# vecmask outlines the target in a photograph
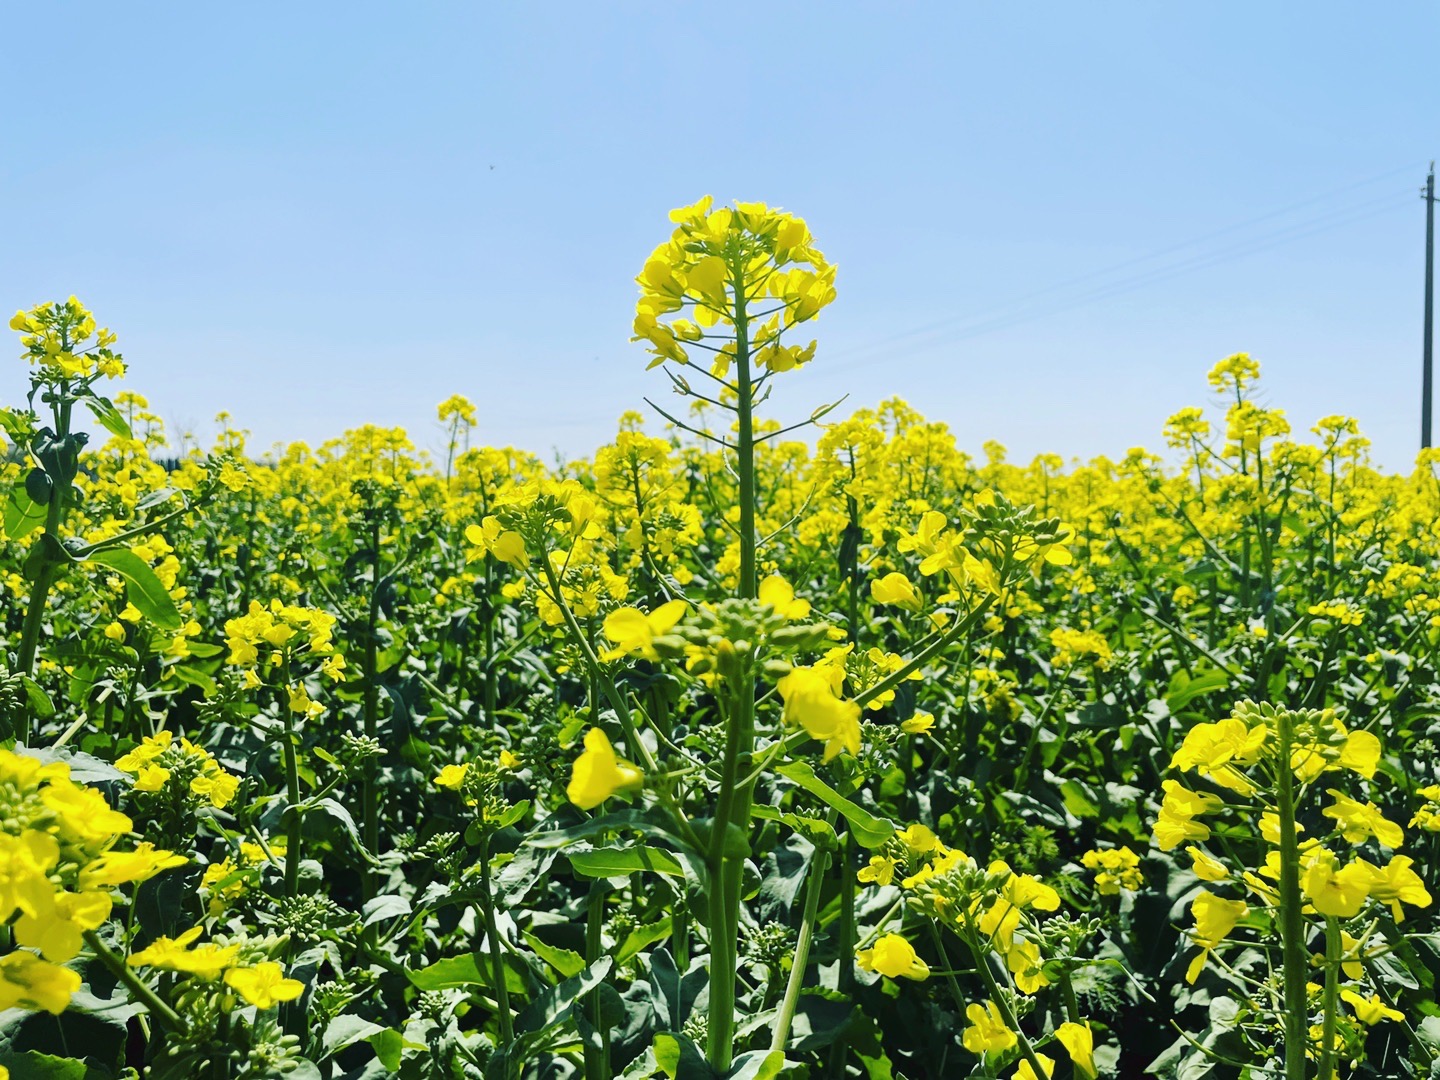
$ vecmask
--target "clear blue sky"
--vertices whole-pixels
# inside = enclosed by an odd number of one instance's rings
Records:
[[[8,124],[0,159],[0,302],[9,310],[75,292],[118,332],[138,389],[167,420],[209,437],[215,412],[229,409],[260,450],[277,440],[319,441],[365,421],[408,426],[421,444],[436,444],[435,403],[458,391],[480,405],[479,440],[582,455],[610,436],[619,413],[669,386],[628,339],[638,267],[670,228],[665,213],[702,195],[767,201],[803,215],[839,272],[839,298],[815,324],[820,353],[771,403],[789,419],[848,391],[855,406],[896,394],[955,429],[963,447],[998,437],[1022,460],[1041,450],[1083,456],[1161,444],[1160,427],[1174,409],[1207,400],[1204,372],[1227,352],[1248,350],[1264,364],[1270,399],[1302,427],[1333,411],[1358,416],[1383,465],[1408,468],[1417,443],[1425,164],[1440,152],[1440,103],[1434,63],[1440,12],[1434,4],[670,3],[250,3],[245,5],[69,3],[32,6],[0,71]],[[0,402],[15,403],[25,385],[21,364],[0,365]]]

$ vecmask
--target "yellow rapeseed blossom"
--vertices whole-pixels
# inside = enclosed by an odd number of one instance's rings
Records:
[[[592,810],[618,791],[639,788],[643,783],[643,773],[633,765],[617,757],[608,738],[600,728],[589,728],[584,739],[584,750],[574,763],[571,778],[566,790],[569,801],[582,809]]]
[[[921,982],[929,976],[930,969],[904,937],[893,933],[881,934],[871,948],[858,950],[856,956],[862,969],[869,972],[877,972],[892,978],[902,977]]]

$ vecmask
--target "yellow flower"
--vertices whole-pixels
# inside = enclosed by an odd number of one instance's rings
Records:
[[[814,667],[796,667],[778,681],[777,688],[784,703],[783,720],[788,725],[800,725],[812,738],[825,742],[823,760],[829,762],[843,750],[857,755],[861,747],[860,707],[852,702],[835,697],[830,676]]]
[[[1013,1076],[1013,1080],[1041,1080],[1035,1073],[1028,1060],[1022,1058]],[[1046,1078],[1053,1077],[1056,1061],[1044,1054],[1036,1053],[1035,1057],[1040,1063]]]
[[[305,988],[303,982],[283,976],[283,969],[279,963],[268,961],[248,967],[231,968],[225,972],[224,981],[235,990],[250,1004],[260,1009],[268,1009],[278,1002],[290,1001],[300,996]]]
[[[38,916],[48,911],[53,901],[53,889],[47,875],[59,860],[59,844],[53,836],[34,830],[27,830],[19,836],[0,834],[0,920],[7,919],[17,910],[28,916]]]
[[[872,856],[869,860],[868,865],[857,872],[857,880],[862,883],[874,883],[881,886],[890,885],[894,878],[898,860],[884,856]]]
[[[1362,803],[1335,789],[1328,789],[1327,793],[1335,799],[1335,804],[1322,810],[1322,815],[1335,818],[1345,839],[1353,844],[1359,844],[1374,836],[1383,847],[1393,849],[1399,847],[1405,837],[1401,827],[1385,818],[1379,809],[1372,803]]]
[[[1202,880],[1209,881],[1218,881],[1227,878],[1229,874],[1225,866],[1201,849],[1192,845],[1186,848],[1187,853],[1191,855],[1193,872]]]
[[[772,575],[760,583],[758,590],[758,598],[760,602],[773,608],[777,614],[786,619],[792,621],[803,619],[810,614],[811,605],[808,600],[795,598],[793,587],[780,575]]]
[[[966,1015],[971,1024],[963,1032],[962,1041],[966,1049],[977,1056],[982,1056],[988,1053],[1007,1050],[1016,1045],[1018,1040],[1017,1036],[1005,1023],[996,1004],[990,1000],[983,1005],[971,1003],[966,1009]]]
[[[933,728],[935,721],[933,714],[926,712],[917,712],[909,718],[900,723],[901,730],[909,734],[924,734]]]
[[[1368,999],[1363,998],[1352,990],[1341,990],[1340,996],[1342,1000],[1351,1005],[1356,1019],[1360,1024],[1368,1026],[1387,1020],[1404,1022],[1404,1014],[1387,1006],[1377,994]]]
[[[857,951],[857,959],[862,969],[868,972],[877,972],[892,978],[904,977],[920,982],[929,976],[929,966],[920,959],[913,948],[905,938],[897,934],[887,933],[879,937],[872,948]]]
[[[1076,1074],[1086,1080],[1096,1080],[1098,1074],[1093,1055],[1093,1033],[1088,1023],[1066,1022],[1057,1028],[1055,1034],[1058,1039],[1065,1047],[1074,1065]]]
[[[575,762],[567,789],[567,796],[570,802],[582,809],[593,809],[618,791],[640,787],[643,783],[643,773],[632,764],[617,757],[608,738],[600,728],[591,728],[586,734],[584,742],[585,749]]]
[[[523,539],[519,533],[504,529],[495,517],[491,516],[483,519],[479,526],[472,524],[466,527],[465,534],[467,541],[500,561],[522,569],[528,564],[528,557]]]
[[[877,603],[895,605],[917,613],[922,607],[923,601],[917,589],[903,573],[893,572],[871,582],[871,596]]]
[[[1196,924],[1192,936],[1202,950],[1189,967],[1186,974],[1186,983],[1194,984],[1211,951],[1227,937],[1239,920],[1248,914],[1249,908],[1243,901],[1226,900],[1202,889],[1191,904],[1191,912]]]
[[[27,951],[17,951],[0,959],[0,1009],[18,1008],[46,1011],[57,1015],[67,1008],[74,993],[80,988],[81,978],[77,973],[67,968],[50,963]]]
[[[1301,876],[1301,889],[1320,914],[1344,918],[1354,917],[1362,907],[1371,887],[1371,877],[1362,861],[1358,860],[1340,868],[1336,856],[1320,848],[1312,855]]]
[[[502,769],[513,770],[519,768],[521,764],[520,758],[509,750],[502,748],[498,758],[498,766]]]
[[[637,654],[648,660],[657,660],[658,656],[653,647],[653,640],[668,633],[682,618],[688,607],[685,601],[677,599],[667,602],[648,615],[636,608],[621,608],[608,615],[604,622],[604,633],[616,645],[602,653],[600,659],[607,662],[631,654]]]
[[[462,784],[471,766],[467,764],[452,764],[444,766],[434,780],[434,785],[451,790],[458,790]]]
[[[84,931],[96,929],[108,919],[113,904],[107,892],[87,892],[77,893],[61,892],[56,894],[49,911],[41,915],[22,914],[15,924],[15,939],[19,945],[38,949],[45,959],[59,963],[73,959],[80,951]]]
[[[167,869],[183,865],[188,861],[185,857],[172,854],[169,850],[155,849],[150,842],[143,842],[130,852],[107,851],[81,870],[80,883],[82,889],[144,881]]]
[[[1377,867],[1363,859],[1357,859],[1353,865],[1358,866],[1367,877],[1368,895],[1379,901],[1388,903],[1397,924],[1403,921],[1402,902],[1419,907],[1427,907],[1432,903],[1432,898],[1419,875],[1412,870],[1413,860],[1408,856],[1394,855],[1384,868]]]
[[[221,946],[211,943],[189,948],[201,935],[203,929],[198,926],[185,931],[176,938],[161,936],[144,949],[130,955],[126,962],[131,966],[148,966],[187,973],[206,981],[214,980],[239,957],[240,945]]]

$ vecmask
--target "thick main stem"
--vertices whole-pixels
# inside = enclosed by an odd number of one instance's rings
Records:
[[[17,674],[33,676],[46,603],[50,589],[59,570],[60,563],[47,558],[41,564],[30,590],[17,658]],[[60,528],[63,522],[72,484],[69,478],[53,476],[43,535],[58,544]],[[57,442],[69,438],[72,404],[65,399],[55,410]],[[19,744],[28,745],[30,734],[31,711],[28,705],[22,712],[21,726],[16,738]],[[61,386],[62,398],[67,394],[68,387]]]
[[[748,834],[751,806],[751,785],[741,780],[741,762],[748,763],[753,751],[755,697],[753,668],[747,656],[741,656],[734,686],[725,757],[711,847],[711,868],[719,887],[718,902],[710,904],[710,1006],[707,1046],[708,1062],[722,1075],[729,1070],[734,1050],[735,1002],[739,923],[745,856],[724,856],[724,837],[730,823]],[[753,418],[754,396],[746,304],[745,256],[735,256],[731,268],[735,308],[737,391],[737,469],[739,502],[740,596],[749,600],[758,597],[756,557],[756,501]]]
[[[1306,1080],[1307,992],[1308,958],[1305,947],[1305,930],[1300,889],[1298,844],[1295,817],[1295,777],[1290,762],[1293,737],[1293,718],[1283,709],[1279,715],[1279,745],[1276,757],[1277,777],[1277,809],[1280,837],[1280,896],[1283,969],[1283,1006],[1285,1080]]]
[[[1334,1046],[1337,1022],[1338,989],[1343,943],[1339,919],[1328,916],[1325,921],[1325,965],[1322,1004],[1321,1045],[1318,1080],[1334,1080],[1336,1059]]]
[[[588,1004],[590,1023],[600,1041],[598,1045],[586,1040],[584,1052],[586,1080],[610,1080],[610,1030],[603,1017],[601,990],[598,986],[591,994]],[[586,963],[592,965],[599,961],[603,951],[604,906],[609,887],[603,877],[594,881],[591,887],[586,929]]]

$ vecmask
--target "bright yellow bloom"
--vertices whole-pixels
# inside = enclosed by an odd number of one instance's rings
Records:
[[[898,863],[896,859],[884,856],[872,856],[869,860],[868,865],[857,872],[857,880],[862,883],[874,883],[881,886],[886,886],[892,883]]]
[[[184,865],[188,860],[167,850],[155,849],[150,842],[141,842],[134,851],[127,852],[107,851],[81,871],[80,884],[82,889],[144,881],[167,869]]]
[[[433,782],[437,786],[451,790],[459,790],[471,766],[467,764],[452,764],[444,766]]]
[[[46,960],[62,964],[80,954],[84,931],[96,929],[109,918],[112,902],[108,893],[104,892],[56,893],[48,911],[40,915],[22,914],[15,924],[15,940],[20,945],[37,949]]]
[[[1388,903],[1397,924],[1403,921],[1402,902],[1418,907],[1428,907],[1433,900],[1420,876],[1412,870],[1413,860],[1408,856],[1394,855],[1384,868],[1377,867],[1363,859],[1357,859],[1353,865],[1359,867],[1366,875],[1368,895],[1379,901]]]
[[[1347,989],[1340,992],[1341,999],[1352,1007],[1356,1020],[1363,1025],[1370,1026],[1388,1020],[1404,1022],[1404,1014],[1387,1006],[1377,994],[1368,999],[1363,998],[1356,992]]]
[[[908,734],[923,734],[931,730],[935,723],[935,717],[930,712],[917,712],[909,718],[901,722],[900,729]]]
[[[900,606],[911,611],[917,612],[922,608],[923,600],[918,591],[906,576],[898,572],[893,572],[871,582],[871,596],[877,603]]]
[[[295,979],[284,977],[281,965],[275,962],[267,961],[248,967],[232,968],[226,971],[224,977],[225,983],[234,989],[250,1004],[262,1010],[270,1008],[277,1003],[293,1000],[301,995],[305,988],[303,983]]]
[[[1228,877],[1229,873],[1225,866],[1201,849],[1192,845],[1186,848],[1187,853],[1191,855],[1193,872],[1202,880],[1209,881],[1219,881]]]
[[[609,740],[602,729],[592,727],[587,731],[584,741],[585,749],[575,762],[567,789],[567,796],[570,802],[582,809],[592,810],[618,791],[640,787],[643,783],[643,773],[632,764],[617,757]]]
[[[33,953],[21,950],[0,958],[0,1009],[19,1008],[45,1011],[58,1015],[68,1007],[72,996],[80,988],[81,978],[75,971],[44,961]]]
[[[1144,876],[1139,870],[1139,856],[1127,846],[1112,849],[1097,849],[1086,852],[1081,859],[1082,865],[1089,869],[1098,870],[1095,881],[1098,892],[1102,895],[1117,895],[1122,891],[1137,891],[1144,885]]]
[[[795,667],[778,681],[777,688],[784,703],[783,719],[786,725],[799,725],[813,738],[825,743],[823,760],[829,762],[842,751],[857,754],[861,747],[860,708],[855,702],[836,698],[829,675],[815,667]]]
[[[658,656],[653,647],[654,639],[668,633],[683,617],[688,607],[685,601],[677,599],[667,602],[648,615],[636,608],[621,608],[609,614],[604,621],[604,633],[616,646],[602,653],[600,659],[607,662],[626,655],[637,654],[646,659],[657,660]]]
[[[1392,849],[1399,847],[1405,837],[1401,827],[1385,818],[1380,810],[1372,803],[1362,803],[1335,789],[1328,789],[1327,793],[1335,799],[1334,805],[1323,809],[1321,814],[1335,819],[1345,839],[1353,844],[1359,844],[1373,836],[1384,847]]]
[[[879,936],[872,948],[857,951],[857,959],[862,969],[869,972],[877,972],[892,978],[903,977],[918,981],[926,979],[930,972],[927,964],[919,958],[914,949],[904,937],[892,932]]]
[[[1088,1023],[1066,1022],[1059,1026],[1055,1033],[1057,1038],[1065,1047],[1074,1065],[1076,1074],[1086,1080],[1096,1080],[1098,1074],[1093,1055],[1094,1046],[1093,1033]]]
[[[1360,860],[1339,867],[1334,854],[1318,848],[1302,870],[1301,889],[1320,914],[1344,918],[1354,917],[1362,907],[1371,887],[1371,877]]]
[[[808,600],[796,598],[793,587],[780,575],[772,575],[760,583],[758,590],[758,598],[760,602],[773,608],[778,615],[790,621],[804,619],[810,614],[811,605]]]
[[[1016,1071],[1013,1075],[1013,1080],[1041,1080],[1035,1073],[1028,1060],[1022,1059],[1019,1063]],[[1056,1064],[1055,1060],[1042,1053],[1036,1052],[1035,1057],[1040,1063],[1046,1078],[1052,1078]]]
[[[214,980],[239,957],[240,945],[220,946],[212,942],[201,945],[193,949],[189,947],[201,936],[202,928],[197,926],[185,931],[176,938],[161,936],[144,949],[130,955],[126,962],[131,966],[148,966],[187,973],[206,981]]]
[[[971,1024],[963,1032],[962,1041],[966,1049],[977,1056],[1007,1050],[1016,1045],[1018,1040],[1017,1035],[1005,1023],[996,1004],[990,1000],[983,1005],[971,1003],[966,1009],[966,1015]]]
[[[1248,914],[1249,908],[1243,901],[1226,900],[1203,889],[1191,903],[1191,912],[1196,924],[1192,936],[1202,950],[1187,970],[1186,981],[1193,984],[1208,958],[1209,952],[1215,948],[1227,937],[1239,920]]]

